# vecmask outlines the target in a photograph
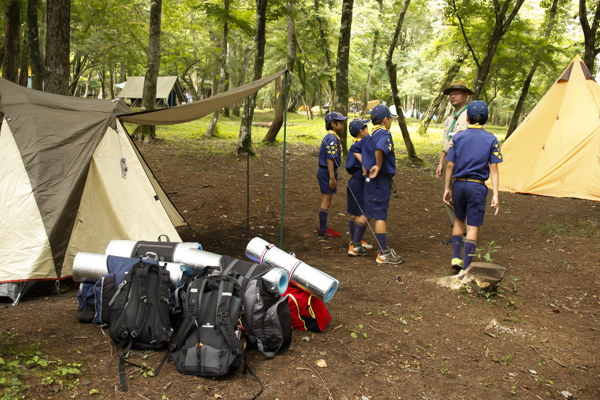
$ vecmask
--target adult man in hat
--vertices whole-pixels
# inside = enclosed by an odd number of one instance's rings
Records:
[[[468,106],[467,101],[468,96],[473,94],[472,90],[468,88],[464,80],[457,80],[452,82],[450,86],[444,89],[443,93],[449,96],[449,101],[453,108],[452,112],[445,121],[443,131],[443,146],[441,151],[439,164],[436,173],[438,178],[445,177],[445,173],[447,162],[446,157],[451,146],[451,140],[455,133],[468,129],[467,115],[466,111]],[[444,207],[447,213],[451,227],[453,227],[455,222],[455,213],[453,205],[444,203]],[[443,240],[443,244],[452,244],[452,238]],[[445,179],[441,179],[443,184]]]

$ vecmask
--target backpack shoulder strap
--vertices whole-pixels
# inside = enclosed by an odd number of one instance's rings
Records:
[[[199,286],[201,288],[193,287],[191,282],[186,297],[188,305],[185,318],[174,339],[169,347],[170,351],[173,352],[177,351],[185,341],[194,327],[198,328],[197,317],[197,312],[201,309],[202,296],[204,292],[207,281],[206,277],[203,277],[194,282],[198,282],[199,283],[193,286]],[[197,290],[197,294],[193,292]],[[198,299],[196,304],[196,298]]]
[[[216,313],[216,319],[218,327],[226,341],[232,350],[235,356],[243,356],[243,345],[235,335],[235,330],[231,323],[230,309],[231,299],[237,281],[224,276],[219,285],[218,298],[218,303]]]
[[[234,259],[224,271],[223,270],[223,275],[227,275],[240,261],[239,259]]]
[[[131,337],[134,339],[138,336],[141,330],[146,319],[148,310],[147,291],[147,283],[148,271],[150,266],[142,262],[141,262],[136,270],[136,280],[138,287],[139,295],[138,306],[138,310],[137,317],[132,330],[130,333]]]

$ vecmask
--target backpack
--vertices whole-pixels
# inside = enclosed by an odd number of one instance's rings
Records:
[[[139,260],[118,287],[115,294],[109,303],[112,309],[109,332],[110,337],[117,345],[117,352],[123,347],[123,352],[120,356],[119,370],[122,389],[127,392],[125,369],[125,363],[140,367],[127,361],[126,357],[131,349],[146,350],[154,350],[159,349],[167,344],[173,332],[169,316],[169,299],[171,294],[170,285],[171,285],[169,272],[163,267],[156,264]]]
[[[292,324],[293,328],[299,330],[304,330],[316,332],[321,332],[325,330],[331,321],[330,315],[323,302],[311,294],[303,290],[292,284],[290,284],[284,295],[287,295],[289,299],[289,308],[291,312]]]

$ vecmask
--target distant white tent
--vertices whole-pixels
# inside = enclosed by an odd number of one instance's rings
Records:
[[[165,77],[158,77],[156,99],[156,106],[165,108],[175,106],[186,102],[182,87],[177,76],[167,76]],[[132,108],[141,106],[145,77],[129,77],[122,90],[118,95],[118,98],[126,99],[130,99]]]

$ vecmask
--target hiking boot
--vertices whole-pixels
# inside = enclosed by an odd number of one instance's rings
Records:
[[[366,250],[370,250],[373,249],[373,246],[368,244],[363,240],[362,242],[361,240],[362,248]]]
[[[335,238],[340,236],[340,233],[336,231],[331,229],[332,228],[327,228],[326,232],[318,231],[318,238],[320,239],[324,239]]]
[[[461,269],[462,271],[463,260],[459,258],[453,258],[451,262],[451,265],[453,269],[457,272],[459,272]]]
[[[348,254],[351,256],[364,256],[368,254],[367,250],[362,246],[359,244],[354,245],[356,244],[351,243],[349,247]]]
[[[401,256],[396,254],[394,250],[390,248],[387,249],[379,252],[377,257],[376,260],[377,263],[384,264],[388,263],[391,264],[399,264],[404,260]]]

